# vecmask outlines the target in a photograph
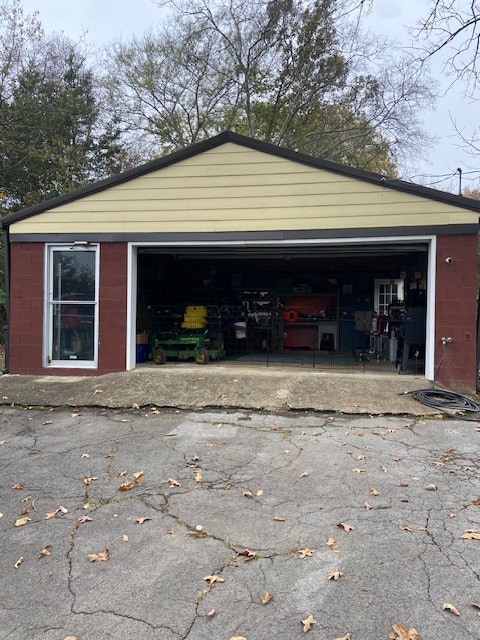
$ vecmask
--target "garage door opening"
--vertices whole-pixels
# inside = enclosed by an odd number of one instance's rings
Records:
[[[236,364],[278,365],[365,370],[395,371],[422,375],[425,371],[428,243],[413,242],[409,244],[378,243],[322,247],[316,246],[299,248],[279,246],[247,248],[243,247],[137,247],[136,328],[136,366],[153,366],[165,363],[197,362],[203,364],[214,361]]]

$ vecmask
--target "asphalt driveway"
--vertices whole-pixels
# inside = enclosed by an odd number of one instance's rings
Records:
[[[480,488],[478,479],[480,428],[477,422],[377,416],[333,416],[303,412],[281,415],[253,412],[195,412],[149,408],[126,409],[52,410],[1,408],[0,457],[1,471],[0,564],[2,579],[0,638],[9,640],[120,639],[259,640],[307,638],[357,640],[472,640],[480,638]]]

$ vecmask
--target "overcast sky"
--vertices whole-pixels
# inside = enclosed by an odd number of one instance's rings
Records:
[[[463,87],[456,85],[439,100],[435,111],[424,114],[423,119],[426,131],[439,140],[429,152],[427,161],[420,160],[416,166],[411,166],[403,177],[408,180],[448,190],[458,189],[457,166],[463,169],[463,185],[478,188],[480,184],[480,159],[476,161],[462,150],[452,122],[453,119],[466,137],[471,136],[479,124],[479,105],[463,98]],[[106,43],[121,36],[128,37],[133,34],[140,34],[159,21],[162,12],[150,0],[65,0],[22,0],[27,12],[37,11],[46,32],[61,31],[75,39],[86,31],[88,42]],[[375,0],[373,14],[370,20],[371,27],[378,33],[408,44],[409,38],[406,25],[412,25],[416,18],[426,13],[429,0]],[[433,65],[433,76],[446,89],[451,83],[444,77],[441,60],[437,59]]]

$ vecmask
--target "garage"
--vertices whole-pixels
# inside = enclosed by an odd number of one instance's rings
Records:
[[[227,131],[197,144],[108,179],[4,217],[2,223],[6,239],[9,306],[8,333],[8,366],[10,373],[61,375],[97,375],[141,367],[215,365],[296,366],[421,375],[460,391],[477,389],[477,254],[480,202],[297,153]]]

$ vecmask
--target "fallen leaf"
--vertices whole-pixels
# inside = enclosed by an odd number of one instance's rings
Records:
[[[369,510],[373,508],[372,505],[369,504],[368,501],[365,501],[364,504],[364,508],[367,510]]]
[[[127,472],[125,471],[121,471],[123,472],[119,472],[117,475],[117,477],[123,477],[125,476]]]
[[[249,550],[251,549],[246,548],[241,552],[238,553],[238,555],[245,556],[247,557],[247,560],[251,560],[259,556],[258,555],[256,552]]]
[[[20,516],[23,516],[30,512],[30,509],[28,507],[24,507],[19,513]]]
[[[204,580],[209,582],[210,585],[212,585],[217,582],[221,583],[225,581],[226,580],[222,577],[214,574],[213,575],[209,575],[203,578]]]
[[[337,553],[339,552],[339,547],[333,537],[329,537],[327,540],[326,545],[333,551]]]
[[[64,639],[65,640],[76,640],[78,639],[74,636],[69,636]]]
[[[49,425],[53,424],[53,420],[47,420],[42,423],[44,425]]]
[[[263,490],[259,490],[258,492],[257,490],[256,496],[259,497],[263,496],[264,492]]]
[[[409,485],[408,483],[404,482],[400,482],[395,486],[400,487],[408,487]]]
[[[87,453],[82,453],[80,457],[82,458],[86,458],[85,459],[90,457],[91,456]]]
[[[138,409],[136,410],[140,409],[140,405],[137,403],[133,403],[132,406],[133,409]]]
[[[206,616],[209,617],[209,618],[214,616],[216,612],[216,610],[214,609],[212,609],[208,612],[207,612]]]
[[[337,526],[342,528],[347,532],[356,530],[354,529],[356,528],[352,525],[342,522],[338,523],[337,522]]]
[[[351,640],[351,635],[352,634],[348,633],[343,636],[338,638],[333,639],[335,640]]]
[[[307,557],[311,557],[313,552],[312,550],[308,548],[303,548],[305,549],[298,549],[297,551],[302,559]]]
[[[136,484],[140,483],[141,478],[144,476],[144,472],[143,470],[133,474],[134,482]]]
[[[340,577],[344,575],[342,572],[338,571],[333,571],[335,572],[329,572],[327,575],[327,579],[337,581]]]
[[[78,519],[78,523],[82,523],[91,522],[92,520],[92,518],[86,515],[79,518]]]
[[[135,484],[128,480],[119,485],[118,490],[124,492],[128,491],[134,488]]]
[[[98,477],[91,477],[85,476],[83,479],[83,483],[88,486],[89,485],[90,485],[92,481],[97,480],[98,480]]]
[[[366,458],[367,457],[363,454],[362,454],[358,456],[357,459],[358,460],[365,460]]]
[[[453,605],[449,603],[445,603],[441,606],[443,610],[447,610],[457,616],[460,616],[460,613],[457,608]]]
[[[411,532],[412,530],[411,528],[405,525],[399,525],[399,527],[401,530]]]
[[[471,539],[480,540],[480,532],[473,529],[469,529],[465,530],[461,537],[463,539]]]
[[[375,496],[376,496],[380,495],[378,491],[377,491],[375,487],[371,487],[370,489],[370,493]]]
[[[302,478],[307,477],[309,476],[309,472],[306,472],[306,471],[299,474],[298,478]]]
[[[60,507],[55,510],[50,512],[45,513],[44,518],[44,520],[48,520],[54,518],[55,518],[58,513],[64,513],[62,514],[68,513],[68,510],[63,507]]]
[[[303,625],[303,632],[306,632],[312,629],[312,625],[316,623],[316,621],[313,616],[313,615],[310,614],[306,619],[301,621]]]
[[[168,478],[168,480],[170,487],[180,487],[181,485],[182,484],[173,478]]]
[[[129,536],[125,534],[123,536],[122,534],[122,539],[124,542],[128,542],[129,540]]]
[[[22,556],[15,562],[14,567],[15,569],[19,568],[19,567],[22,563],[24,558]]]
[[[24,489],[25,485],[22,483],[15,483],[11,488],[15,490],[20,490]]]
[[[175,533],[173,528],[170,528],[166,530],[166,533],[169,535],[173,535]]]
[[[272,519],[273,521],[280,522],[284,522],[285,520],[285,518],[277,516],[273,516]]]
[[[391,626],[397,635],[397,637],[392,640],[420,640],[420,636],[415,628],[408,628],[402,623],[398,623]]]
[[[51,545],[47,545],[39,554],[37,559],[39,559],[46,556],[51,554],[52,548],[52,546]]]
[[[437,490],[437,485],[433,483],[431,483],[425,487],[426,490],[435,491]]]
[[[231,637],[230,640],[248,640],[245,637],[241,636],[234,636],[236,637]]]
[[[480,498],[477,498],[473,500],[470,503],[471,505],[478,506],[480,505]]]
[[[244,491],[242,495],[245,497],[253,498],[251,497],[253,497],[253,493],[251,491],[247,490],[248,491]]]
[[[27,496],[21,499],[20,500],[21,503],[25,503],[30,501],[34,498],[31,496]]]
[[[95,554],[88,554],[88,560],[92,562],[97,562],[108,561],[109,559],[109,549],[107,548],[103,551],[101,551]]]
[[[200,470],[196,472],[195,478],[195,482],[200,482],[202,479],[202,471]]]
[[[356,468],[352,469],[353,472],[358,473],[363,473],[366,471],[363,469],[359,468]]]
[[[139,517],[137,518],[136,518],[135,522],[139,524],[142,524],[147,521],[152,520],[152,518],[150,517]]]
[[[386,466],[381,465],[380,468],[382,472],[386,473],[388,472],[388,468],[384,467]]]
[[[187,535],[191,537],[202,538],[208,537],[208,535],[206,532],[198,531],[192,531],[187,533]]]
[[[31,518],[27,517],[22,517],[24,518],[17,519],[15,523],[15,527],[19,527],[24,525],[31,521]]]
[[[292,451],[287,449],[283,451],[283,454],[287,454],[285,455],[292,453],[290,452]]]
[[[266,592],[262,595],[261,600],[262,604],[265,605],[272,600],[273,596],[271,593],[267,592]]]

